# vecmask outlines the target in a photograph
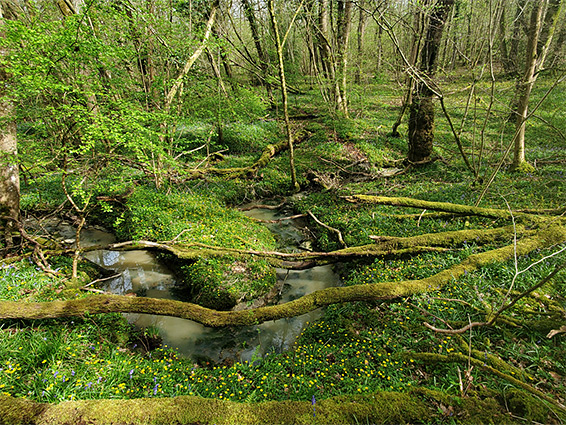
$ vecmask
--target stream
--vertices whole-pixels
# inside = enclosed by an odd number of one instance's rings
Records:
[[[141,328],[157,328],[164,345],[175,348],[181,356],[191,358],[195,361],[210,361],[220,363],[228,361],[250,361],[255,357],[260,357],[268,353],[285,351],[291,347],[307,323],[319,318],[322,313],[321,309],[297,317],[266,322],[256,326],[213,329],[189,320],[165,316],[142,314],[125,314],[129,322]],[[173,299],[172,290],[176,284],[174,274],[166,267],[158,262],[152,252],[142,250],[121,252],[117,251],[100,250],[84,254],[86,258],[115,273],[122,273],[117,278],[104,282],[103,290],[117,294],[135,293],[146,297]],[[281,286],[281,295],[278,303],[284,303],[320,289],[338,285],[340,281],[338,275],[334,273],[331,266],[327,265],[299,271],[290,271],[283,269],[276,269],[278,282]],[[287,250],[296,250],[299,244],[304,238],[303,232],[290,220],[284,220],[280,222],[268,225],[274,236],[285,244]],[[113,243],[115,239],[112,234],[93,228],[88,228],[82,231],[81,242],[84,246]],[[280,217],[276,211],[264,209],[255,209],[245,213],[246,215],[264,220],[274,220]]]

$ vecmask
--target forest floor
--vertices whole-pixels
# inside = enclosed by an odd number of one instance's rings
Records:
[[[172,347],[155,347],[154,330],[134,330],[120,314],[85,314],[80,317],[36,320],[2,320],[0,330],[0,410],[6,423],[75,423],[79,409],[86,423],[198,423],[562,423],[566,418],[566,312],[566,277],[563,270],[543,286],[523,297],[493,325],[473,327],[462,333],[443,333],[438,330],[460,329],[473,322],[485,322],[511,298],[535,286],[564,262],[564,242],[501,262],[484,265],[441,286],[405,297],[341,303],[327,307],[319,320],[307,326],[289,352],[266,355],[248,363],[211,364],[181,358]],[[463,138],[479,178],[466,170],[444,116],[437,112],[436,161],[423,167],[405,167],[406,139],[387,136],[399,108],[399,93],[387,80],[352,89],[351,119],[333,117],[320,102],[315,89],[294,96],[292,114],[297,133],[306,134],[294,149],[301,193],[290,195],[288,150],[277,155],[250,177],[209,176],[155,188],[134,170],[116,164],[97,185],[97,196],[115,197],[134,187],[123,207],[99,202],[89,216],[90,223],[104,224],[122,240],[171,241],[182,233],[183,240],[237,249],[273,250],[279,247],[269,232],[236,209],[246,203],[284,203],[297,214],[312,214],[326,227],[307,217],[308,227],[316,237],[316,251],[326,252],[373,243],[376,237],[404,237],[463,230],[485,230],[517,223],[512,219],[437,213],[415,208],[352,202],[350,195],[377,195],[474,206],[514,132],[501,101],[483,128],[486,104],[467,114],[464,83],[453,77],[448,105],[453,120],[467,120]],[[565,90],[552,91],[528,126],[527,158],[537,170],[529,174],[515,174],[503,166],[478,206],[508,211],[561,209],[566,205]],[[445,249],[426,252],[362,257],[335,263],[345,287],[427,279],[471,256],[514,243],[513,231],[506,240],[480,244],[472,239]],[[92,293],[78,289],[98,277],[87,264],[81,265],[80,280],[70,281],[71,258],[58,255],[47,259],[58,275],[47,275],[28,259],[0,266],[0,300],[41,302],[89,297]],[[273,282],[270,262],[256,259],[247,262],[235,295],[222,286],[235,258],[204,258],[183,263],[189,285],[199,285],[206,306],[231,305],[230,296],[249,295],[248,301],[268,291]],[[283,140],[283,133],[273,117],[251,122],[226,123],[217,147],[230,149],[215,168],[241,167],[253,163],[268,144]],[[53,212],[64,200],[59,177],[47,174],[30,179],[22,188],[22,208],[29,217]],[[198,146],[213,124],[188,122],[176,148],[181,152]],[[106,416],[97,417],[91,400],[105,400]],[[513,82],[498,85],[499,97],[508,98]],[[534,98],[541,98],[552,81],[540,84]],[[202,156],[189,158],[184,166],[193,167],[202,162]],[[154,405],[152,399],[166,399],[162,405]]]

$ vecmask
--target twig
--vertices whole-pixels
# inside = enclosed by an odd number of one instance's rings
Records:
[[[241,208],[240,211],[249,211],[255,209],[264,209],[275,210],[280,208],[285,205],[286,201],[284,201],[277,205],[270,205],[260,204],[249,206],[250,207]]]
[[[270,224],[282,222],[282,221],[295,219],[302,218],[307,216],[307,214],[296,214],[296,215],[284,217],[282,218],[270,220],[266,220],[255,218],[252,217],[252,220],[257,222],[264,223],[268,223]]]
[[[200,166],[207,161],[210,157],[224,152],[228,150],[229,149],[223,149],[214,152],[210,154],[198,164],[197,165],[194,169],[195,170],[199,169]]]
[[[308,213],[314,220],[317,223],[323,227],[337,234],[338,239],[341,245],[345,248],[347,248],[347,246],[343,239],[342,235],[339,229],[334,228],[323,223],[309,210]]]
[[[445,106],[444,99],[441,95],[439,98],[442,109],[452,132],[458,148],[460,152],[466,166],[471,173],[477,178],[477,174],[476,172],[470,163],[466,154],[463,147],[461,139],[459,135],[453,125],[452,121],[448,112]]]
[[[448,328],[452,329],[452,328],[448,322],[441,318],[435,315],[429,311],[412,303],[409,302],[408,305],[418,310],[422,313],[426,315],[432,316],[432,317],[440,322],[444,323]]]
[[[462,328],[453,330],[451,329],[439,329],[425,322],[424,325],[435,332],[449,334],[461,334],[475,327],[484,326],[489,326],[493,325],[503,312],[515,305],[518,301],[528,295],[548,282],[563,269],[566,268],[566,262],[556,266],[552,272],[544,278],[539,281],[538,283],[522,293],[518,295],[510,302],[506,305],[502,307],[493,315],[489,321],[485,322],[471,322],[466,326]],[[566,247],[565,248],[557,252],[565,251]]]
[[[423,216],[427,210],[425,208],[419,216],[417,222],[417,227],[420,227],[420,223]]]
[[[180,238],[181,235],[186,232],[190,230],[188,229],[183,229],[182,231],[171,240],[166,243],[173,243]]]
[[[101,294],[111,294],[110,292],[104,291],[99,289],[86,287],[82,287],[79,289],[86,291],[93,292]]]
[[[198,147],[188,151],[182,152],[173,158],[175,160],[176,160],[182,156],[185,155],[195,152],[206,147],[208,145],[204,144]]]
[[[117,278],[123,274],[121,273],[119,273],[108,277],[97,279],[83,286],[82,289],[84,289],[93,285],[94,284],[112,279]]]

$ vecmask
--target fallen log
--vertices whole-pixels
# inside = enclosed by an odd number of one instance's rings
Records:
[[[344,197],[346,201],[354,203],[365,203],[415,208],[422,209],[446,212],[460,215],[477,216],[499,219],[510,219],[514,217],[536,222],[548,219],[548,217],[539,217],[535,214],[492,208],[486,208],[442,202],[434,202],[421,200],[412,198],[400,197],[370,196],[372,195],[353,195]]]
[[[189,319],[209,327],[240,326],[253,325],[282,318],[296,317],[321,307],[344,302],[382,300],[409,296],[414,294],[437,290],[449,282],[488,264],[505,261],[516,256],[525,255],[537,249],[547,248],[566,241],[566,227],[555,225],[540,230],[532,236],[524,238],[512,244],[496,249],[471,255],[462,261],[432,276],[422,279],[327,288],[312,293],[284,304],[239,311],[219,311],[192,304],[173,300],[131,297],[115,295],[96,295],[83,298],[60,301],[29,303],[6,301],[0,301],[0,319],[39,319],[65,317],[115,312],[144,313],[171,316]]]

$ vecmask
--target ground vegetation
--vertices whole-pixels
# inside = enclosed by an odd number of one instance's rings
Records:
[[[565,294],[566,222],[565,125],[561,2],[413,2],[403,3],[303,1],[257,3],[245,0],[230,10],[224,2],[20,2],[0,0],[1,168],[4,184],[19,174],[22,194],[3,190],[1,200],[0,327],[0,423],[441,423],[560,423],[566,419],[566,309]],[[182,358],[173,347],[161,345],[156,328],[135,329],[120,313],[150,313],[180,317],[231,332],[236,327],[296,316],[325,306],[321,318],[305,327],[291,350],[255,356],[248,362]],[[101,225],[118,237],[111,250],[150,249],[174,269],[181,287],[173,300],[106,294],[102,283],[109,274],[82,258],[91,249],[80,244],[81,229]],[[284,304],[275,304],[279,290],[275,269],[302,269],[330,263],[343,279],[340,286],[319,290]],[[282,208],[300,224],[311,247],[292,251],[261,222],[242,213],[249,208]],[[75,226],[73,240],[59,238],[47,224],[53,219]],[[519,167],[511,157],[519,132],[529,167]],[[443,112],[421,129],[415,117],[432,109]],[[411,137],[425,131],[427,155],[413,156],[421,147]],[[427,111],[414,109],[426,97]]]

